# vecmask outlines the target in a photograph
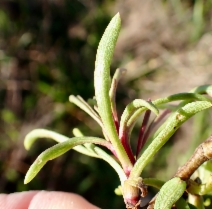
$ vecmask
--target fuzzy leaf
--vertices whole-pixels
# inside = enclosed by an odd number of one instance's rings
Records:
[[[81,144],[90,143],[99,144],[107,147],[111,145],[106,141],[103,139],[98,138],[94,137],[76,137],[74,138],[68,139],[67,141],[60,143],[57,144],[41,153],[30,167],[25,177],[24,183],[26,184],[30,182],[37,174],[42,168],[49,160],[52,160],[60,156],[68,151],[74,147]]]
[[[162,98],[152,101],[152,104],[156,106],[157,108],[160,105],[175,101],[179,101],[181,100],[185,101],[184,104],[184,105],[194,100],[199,101],[210,101],[212,100],[200,94],[194,93],[179,93],[177,94],[171,95],[167,97]],[[140,115],[145,111],[148,109],[145,107],[141,107],[136,110],[127,122],[127,126],[129,130],[130,133],[131,131],[131,130],[133,126],[137,120]]]
[[[164,184],[158,194],[156,198],[154,209],[171,209],[171,208],[182,195],[184,192],[186,188],[186,182],[177,177],[175,177]]]
[[[123,113],[121,117],[120,128],[120,133],[122,133],[124,131],[127,124],[127,122],[131,116],[136,110],[141,109],[140,114],[144,111],[148,109],[155,113],[157,116],[159,113],[159,112],[156,106],[150,102],[141,99],[137,99],[135,100],[129,104],[128,104]]]
[[[163,129],[161,131],[147,148],[135,164],[130,174],[130,178],[135,178],[140,176],[144,167],[147,165],[160,148],[165,144],[181,125],[191,117],[197,113],[208,108],[212,107],[212,103],[211,102],[203,101],[199,101],[195,102],[192,102],[186,105],[178,110],[172,115],[171,115]]]
[[[116,151],[118,157],[125,170],[131,169],[132,165],[119,139],[114,122],[112,113],[111,104],[109,93],[110,87],[110,67],[113,54],[115,46],[120,30],[121,24],[121,20],[118,12],[112,19],[105,31],[100,41],[97,52],[95,65],[94,78],[95,94],[97,102],[98,107],[98,111],[101,117],[104,127],[105,131],[114,147]]]
[[[33,130],[27,134],[24,140],[24,145],[27,150],[29,150],[34,142],[38,139],[41,138],[49,138],[59,143],[69,140],[71,138],[69,138],[65,136],[49,130],[43,129],[35,129]],[[87,149],[87,148],[82,145],[77,145],[79,146],[75,146],[73,149],[78,152],[84,154],[88,156],[93,157],[99,158],[99,156],[94,153],[94,152]]]

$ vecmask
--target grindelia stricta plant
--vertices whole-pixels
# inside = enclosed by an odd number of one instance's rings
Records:
[[[212,107],[212,86],[208,85],[198,87],[187,93],[181,93],[158,99],[154,101],[148,100],[137,99],[128,104],[125,109],[119,120],[116,109],[115,98],[117,85],[120,77],[127,71],[121,68],[116,71],[112,79],[110,77],[110,66],[115,46],[119,33],[121,25],[120,15],[116,14],[113,18],[106,29],[99,44],[96,57],[94,77],[95,91],[95,96],[97,105],[94,109],[79,96],[70,96],[70,101],[78,106],[88,114],[101,126],[104,138],[84,136],[77,129],[73,130],[76,137],[70,138],[54,132],[42,129],[35,129],[26,136],[24,144],[28,150],[37,138],[51,138],[59,143],[54,146],[41,153],[36,160],[31,166],[26,175],[24,183],[29,183],[47,162],[63,154],[72,149],[89,156],[102,159],[109,163],[117,173],[120,179],[121,186],[117,189],[123,196],[126,208],[133,209],[137,209],[141,208],[140,204],[142,200],[147,194],[148,190],[148,186],[156,187],[159,191],[157,195],[144,208],[167,209],[174,207],[178,209],[185,209],[190,208],[190,204],[198,208],[204,208],[202,199],[202,195],[208,194],[212,192],[212,178],[208,174],[212,169],[209,160],[212,156],[212,137],[210,137],[198,147],[194,153],[184,166],[180,167],[172,179],[166,182],[153,178],[142,178],[142,171],[158,151],[170,138],[184,122],[197,113],[206,109]],[[130,143],[130,135],[135,124],[141,114],[145,114],[138,138],[136,153],[133,153]],[[172,111],[168,109],[159,111],[160,106],[173,101],[180,101],[178,105]],[[166,116],[170,117],[163,123],[155,133],[152,133],[152,129]],[[192,178],[191,176],[197,169],[201,170],[198,180]],[[148,125],[149,118],[152,111],[156,116],[155,120]],[[105,146],[110,152],[110,154],[102,150],[99,146]],[[148,139],[149,144],[144,151],[144,146]]]

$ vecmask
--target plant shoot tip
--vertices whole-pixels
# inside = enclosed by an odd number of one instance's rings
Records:
[[[25,185],[29,183],[29,180],[28,182],[26,178],[24,181],[24,183]]]

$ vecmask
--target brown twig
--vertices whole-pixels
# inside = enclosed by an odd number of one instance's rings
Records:
[[[179,177],[183,180],[188,180],[191,176],[199,167],[201,165],[212,158],[212,136],[209,137],[209,138],[198,146],[193,154],[190,158],[184,165],[180,167],[175,175],[175,177]]]

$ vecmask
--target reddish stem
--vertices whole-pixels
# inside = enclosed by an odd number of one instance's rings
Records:
[[[136,158],[137,158],[141,150],[145,144],[151,133],[155,126],[159,124],[165,116],[171,112],[168,108],[167,110],[166,110],[157,118],[156,119],[156,120],[151,123],[147,129],[143,137],[142,142],[141,148],[138,154],[137,156],[136,154]]]
[[[150,124],[143,137],[141,148],[138,154],[139,156],[140,152],[146,143],[147,139],[148,139],[152,129],[151,126],[153,124]],[[138,157],[138,156],[137,155],[137,157]]]
[[[116,129],[118,134],[119,134],[119,121],[116,113],[113,113],[113,118]]]
[[[118,159],[117,154],[113,146],[112,147],[112,143],[110,149],[108,146],[108,149],[112,152],[114,156]]]
[[[171,111],[168,109],[166,109],[166,110],[161,113],[163,114],[158,115],[160,116],[156,118],[149,126],[144,136],[144,145],[147,139],[151,133],[151,132],[155,127],[156,126],[166,117],[166,115],[170,113]]]
[[[121,142],[130,160],[133,165],[135,164],[135,158],[132,151],[131,146],[130,146],[128,138],[127,139],[126,134],[124,131],[121,135],[120,140],[121,138]]]
[[[151,127],[151,130],[160,123],[161,123],[162,120],[170,113],[171,113],[171,110],[169,109],[165,109],[153,122],[153,124],[152,122],[150,129]]]
[[[108,136],[104,130],[104,127],[102,130],[104,134],[104,135],[108,141],[108,144],[104,147],[106,147],[112,152],[114,156],[118,159],[117,154]]]
[[[137,158],[140,152],[140,151],[144,145],[146,141],[146,138],[144,142],[144,135],[149,119],[151,112],[150,110],[147,110],[145,113],[143,121],[140,129],[138,141],[137,146],[136,154],[136,158]]]

